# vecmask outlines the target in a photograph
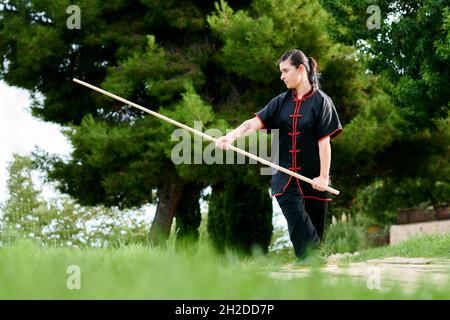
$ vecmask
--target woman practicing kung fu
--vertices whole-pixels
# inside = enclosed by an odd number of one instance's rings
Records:
[[[238,127],[218,140],[215,146],[227,150],[234,140],[255,132],[260,129],[279,129],[279,165],[314,180],[312,185],[279,171],[272,176],[271,185],[272,196],[276,197],[278,203],[287,221],[289,233],[297,259],[297,264],[309,265],[311,260],[307,253],[318,246],[323,236],[330,195],[324,188],[330,184],[331,145],[329,141],[342,132],[342,127],[337,113],[331,98],[319,88],[317,68],[317,63],[312,57],[308,58],[302,51],[296,49],[285,52],[278,61],[282,81],[286,84],[288,90],[272,99],[263,109],[256,113],[254,118],[245,121]]]

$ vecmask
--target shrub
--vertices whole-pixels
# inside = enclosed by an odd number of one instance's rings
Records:
[[[367,247],[368,243],[366,235],[366,227],[364,222],[357,218],[353,218],[351,219],[344,219],[328,225],[324,235],[324,240],[322,244],[322,250],[328,255],[335,253],[355,252],[363,249]]]

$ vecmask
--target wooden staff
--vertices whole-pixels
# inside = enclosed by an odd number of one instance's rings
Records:
[[[218,139],[215,138],[181,123],[158,113],[143,107],[137,104],[120,97],[102,89],[80,80],[74,78],[73,81],[84,86],[129,105],[141,110],[152,115],[172,124],[187,130],[206,139],[216,143]],[[230,145],[229,149],[255,160],[261,163],[306,182],[312,184],[313,180],[266,160],[255,155],[233,146],[234,145]],[[332,194],[339,195],[340,191],[328,186],[324,189]]]

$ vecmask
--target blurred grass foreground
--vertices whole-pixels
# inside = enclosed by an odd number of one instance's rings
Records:
[[[283,258],[274,254],[264,255],[257,254],[244,258],[231,252],[219,254],[206,243],[201,242],[195,246],[186,246],[181,249],[170,243],[165,249],[136,245],[125,246],[114,248],[72,248],[42,247],[29,240],[21,240],[13,244],[0,247],[0,299],[7,299],[448,299],[450,295],[450,286],[442,287],[419,286],[414,292],[406,292],[396,287],[380,290],[369,290],[365,280],[343,277],[334,278],[313,269],[307,277],[284,279],[278,279],[270,276],[270,270],[278,270],[285,262]],[[423,250],[425,243],[432,248],[437,245],[447,247],[450,242],[450,236],[427,236],[420,239],[415,238],[396,247],[376,248],[376,253],[362,252],[361,256],[380,257],[409,252],[411,257],[419,254],[418,249]],[[435,249],[437,255],[445,256],[444,251]],[[72,281],[76,271],[79,283]]]

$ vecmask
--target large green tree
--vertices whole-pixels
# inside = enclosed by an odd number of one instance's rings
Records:
[[[218,65],[222,66],[233,80],[229,83],[230,89],[242,94],[237,95],[239,109],[232,113],[233,109],[228,112],[234,116],[241,110],[256,111],[277,93],[285,90],[284,84],[279,80],[279,71],[275,60],[288,49],[299,48],[317,60],[321,77],[321,88],[333,99],[344,128],[344,133],[333,141],[332,179],[334,186],[343,191],[336,199],[338,207],[347,208],[352,206],[358,189],[370,183],[377,169],[376,157],[396,140],[399,134],[398,130],[390,119],[397,119],[397,111],[388,94],[389,84],[382,78],[367,74],[356,48],[337,42],[331,37],[329,29],[333,22],[332,16],[317,1],[311,0],[295,1],[283,0],[277,1],[257,0],[246,10],[236,10],[224,1],[217,4],[215,12],[207,18],[215,35],[221,40],[221,49],[216,59]]]
[[[345,0],[338,1],[320,0],[333,19],[329,26],[330,33],[338,42],[355,47],[367,73],[371,73],[385,80],[384,90],[389,94],[396,111],[386,118],[385,124],[397,131],[393,136],[384,130],[373,136],[375,142],[391,137],[382,149],[377,150],[373,158],[374,164],[371,174],[371,180],[358,197],[368,205],[363,207],[385,221],[394,222],[394,215],[384,213],[388,211],[395,212],[396,207],[447,202],[450,196],[448,126],[450,119],[450,84],[448,80],[450,76],[450,0],[390,1],[377,1],[374,6],[366,0],[351,1]],[[374,111],[379,115],[386,110],[386,105],[379,105],[380,109]],[[368,153],[373,151],[367,147]]]
[[[220,178],[221,169],[202,166],[173,165],[170,151],[175,143],[170,140],[173,127],[74,84],[71,79],[75,77],[106,88],[129,99],[165,114],[192,126],[194,121],[202,121],[202,129],[208,126],[224,129],[228,126],[211,106],[227,99],[230,93],[218,84],[221,77],[213,60],[216,44],[211,41],[206,16],[214,7],[211,1],[79,1],[81,29],[69,29],[66,23],[71,14],[66,11],[71,3],[67,1],[36,1],[3,1],[0,7],[0,55],[2,59],[0,75],[8,84],[29,89],[36,95],[32,114],[44,120],[61,124],[67,128],[65,132],[74,146],[70,160],[42,154],[37,158],[48,171],[50,179],[58,182],[60,190],[71,195],[82,205],[102,204],[124,208],[157,202],[157,211],[151,230],[151,241],[159,243],[167,238],[174,216],[178,215],[180,234],[192,233],[192,226],[198,225],[199,213],[197,209],[200,189]],[[248,2],[238,1],[236,7],[246,6]]]
[[[447,117],[449,108],[450,48],[450,13],[449,9],[450,1],[446,0],[425,0],[413,1],[405,0],[389,1],[385,0],[376,2],[377,10],[369,8],[370,3],[364,0],[354,1],[345,0],[337,1],[321,0],[324,6],[333,17],[333,22],[330,26],[330,30],[336,39],[346,44],[356,47],[364,53],[366,65],[369,70],[385,77],[394,85],[390,91],[394,104],[400,108],[401,121],[396,123],[411,134],[425,128],[435,128],[433,120]]]
[[[386,92],[390,87],[385,81],[366,73],[355,48],[335,41],[329,34],[327,27],[335,21],[317,0],[200,1],[79,1],[81,12],[81,29],[69,30],[66,25],[68,1],[29,1],[10,1],[0,8],[0,55],[2,59],[0,75],[9,84],[26,88],[44,96],[42,101],[37,94],[32,114],[47,121],[63,124],[75,150],[68,160],[45,156],[49,177],[59,182],[60,189],[76,198],[82,204],[130,207],[152,202],[157,204],[157,211],[151,232],[154,242],[167,238],[174,215],[187,235],[199,222],[198,191],[207,185],[220,186],[230,179],[241,180],[226,184],[230,188],[239,188],[251,179],[255,183],[268,186],[269,177],[259,175],[256,166],[184,165],[175,165],[171,159],[171,152],[177,141],[171,141],[172,126],[72,83],[73,77],[88,81],[191,126],[197,121],[202,121],[202,129],[235,127],[261,108],[274,96],[285,90],[278,73],[277,58],[287,49],[298,47],[318,60],[324,89],[334,100],[346,132],[333,143],[333,181],[335,186],[345,190],[338,199],[340,205],[350,205],[358,188],[371,180],[377,156],[396,139],[397,130],[389,118],[398,119],[397,113]],[[260,224],[249,224],[253,228],[263,227],[266,231],[271,212],[263,210],[253,217],[265,222]],[[249,198],[269,195],[258,191]],[[216,199],[220,199],[221,188],[215,188]],[[239,218],[239,213],[230,209],[229,214]],[[223,198],[236,194],[232,189]],[[211,227],[218,232],[226,228]],[[246,243],[255,243],[248,238]]]

